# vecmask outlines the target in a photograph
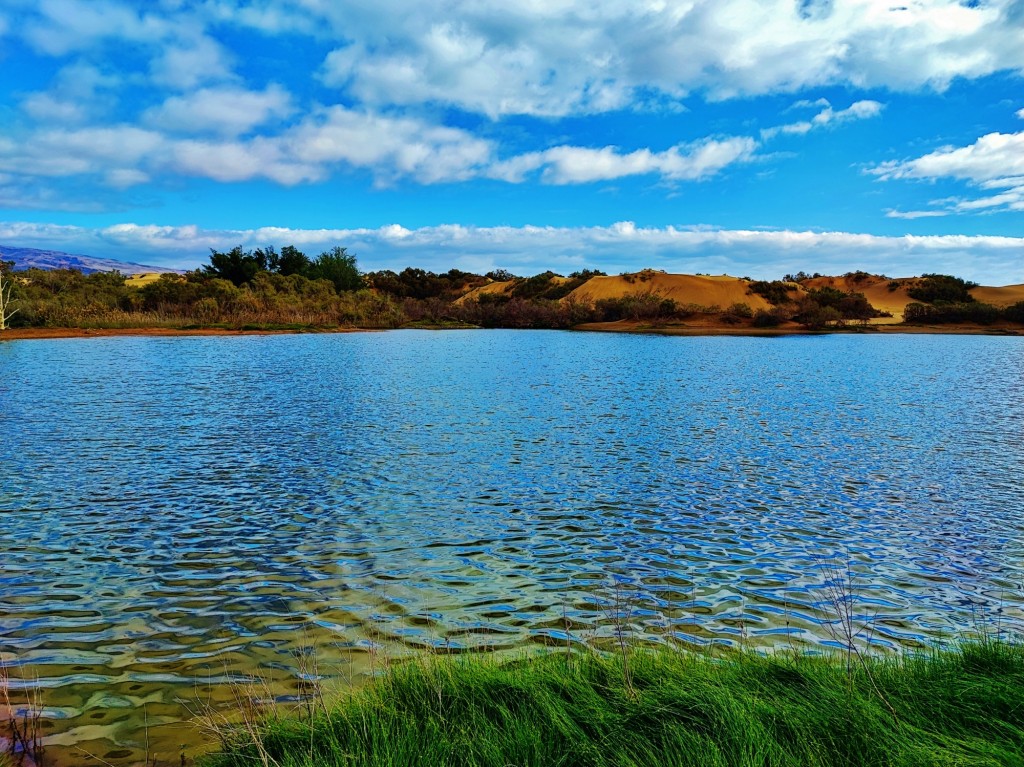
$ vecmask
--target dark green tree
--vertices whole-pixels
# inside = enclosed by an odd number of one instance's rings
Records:
[[[308,275],[310,279],[325,279],[334,284],[335,288],[339,293],[361,289],[364,285],[363,278],[358,270],[355,256],[347,253],[344,247],[335,247],[331,250],[321,253],[312,263],[309,268]]]
[[[287,276],[295,274],[306,275],[312,263],[308,256],[290,244],[282,248],[277,263],[277,272],[282,275]]]
[[[203,266],[203,273],[208,277],[218,278],[228,280],[238,287],[252,280],[255,275],[266,267],[265,253],[261,251],[260,257],[249,251],[243,251],[240,245],[225,253],[211,249],[210,263]]]

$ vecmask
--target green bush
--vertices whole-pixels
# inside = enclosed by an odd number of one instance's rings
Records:
[[[972,288],[977,287],[977,283],[967,281],[953,276],[940,274],[924,274],[907,289],[907,294],[918,302],[933,303],[941,301],[951,303],[969,303],[975,301],[968,291]]]
[[[793,285],[783,281],[756,281],[751,283],[748,287],[749,293],[759,295],[771,304],[776,305],[787,303],[792,301],[791,293],[797,289]]]

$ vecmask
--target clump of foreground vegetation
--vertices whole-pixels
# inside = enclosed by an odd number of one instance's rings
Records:
[[[331,707],[310,708],[302,720],[273,716],[223,734],[223,752],[205,758],[206,767],[346,765],[450,767],[688,765],[1024,765],[1024,647],[988,641],[949,652],[849,663],[848,656],[821,657],[783,653],[765,657],[743,652],[722,658],[663,650],[614,656],[556,654],[502,664],[482,656],[440,657],[394,666],[368,688]]]

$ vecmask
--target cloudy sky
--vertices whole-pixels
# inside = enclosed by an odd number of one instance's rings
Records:
[[[860,267],[893,275],[945,270],[991,284],[1024,282],[1024,0],[415,0],[0,0],[0,244],[55,249],[167,266],[192,267],[205,260],[210,248],[294,243],[312,254],[339,243],[357,254],[361,268],[508,269],[521,273],[595,267],[614,272],[643,267],[769,277],[800,269],[835,273]]]

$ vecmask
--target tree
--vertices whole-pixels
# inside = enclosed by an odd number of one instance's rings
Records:
[[[6,330],[8,326],[8,321],[19,311],[16,309],[11,309],[11,297],[12,281],[9,276],[5,279],[5,273],[9,268],[13,266],[13,262],[0,262],[0,331]]]
[[[312,263],[308,256],[291,245],[283,247],[277,261],[277,270],[279,274],[286,276],[295,274],[306,275]]]
[[[211,249],[210,264],[203,266],[203,272],[206,276],[224,279],[228,280],[237,286],[241,286],[251,280],[262,267],[266,268],[266,255],[265,251],[260,251],[258,256],[250,251],[243,251],[240,245],[225,253]]]
[[[311,279],[325,279],[333,283],[338,292],[358,290],[364,286],[364,281],[357,268],[355,255],[346,254],[346,249],[342,247],[335,247],[331,250],[321,253],[310,265],[308,275]]]

